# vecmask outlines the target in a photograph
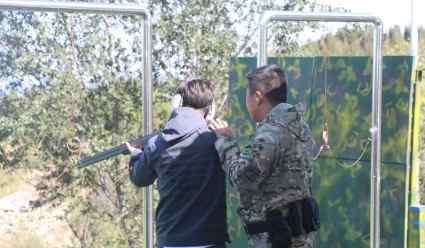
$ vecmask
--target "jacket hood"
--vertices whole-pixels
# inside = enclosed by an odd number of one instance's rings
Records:
[[[310,130],[304,119],[305,108],[304,104],[300,103],[293,105],[286,103],[281,103],[273,108],[266,117],[265,122],[282,126],[286,127],[299,138],[302,140],[308,140],[310,136]]]
[[[169,142],[183,137],[190,134],[203,127],[206,127],[207,125],[206,121],[200,112],[192,108],[188,107],[181,107],[174,110],[171,115],[169,119],[161,133],[165,141]]]

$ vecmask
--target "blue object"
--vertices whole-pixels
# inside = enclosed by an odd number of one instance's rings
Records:
[[[226,218],[225,185],[225,177],[219,162],[219,158],[214,146],[216,136],[209,128],[201,112],[187,107],[182,107],[173,111],[171,116],[165,127],[160,133],[149,140],[143,152],[130,161],[130,179],[137,186],[148,186],[156,181],[160,197],[156,215],[157,237],[158,247],[171,246],[196,246],[212,244],[221,244],[228,240]]]

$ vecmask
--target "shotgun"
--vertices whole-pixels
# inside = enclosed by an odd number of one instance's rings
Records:
[[[104,160],[123,154],[130,154],[126,144],[125,143],[120,145],[103,151],[90,156],[85,157],[80,160],[78,164],[78,168],[84,168],[91,165]],[[143,150],[145,145],[150,138],[154,137],[158,133],[154,133],[143,136],[140,136],[137,138],[129,141],[128,143],[134,147],[138,148]],[[183,102],[181,95],[174,95],[171,100],[171,113],[175,109],[181,106]],[[213,103],[209,109],[207,119],[213,119],[215,115],[215,109]]]
[[[80,160],[78,164],[78,168],[84,168],[91,165],[104,160],[123,154],[127,154],[130,152],[129,151],[125,143],[122,144],[105,150],[95,154],[94,155],[85,157]],[[148,140],[158,134],[154,133],[153,134],[149,134],[144,136],[140,136],[137,138],[131,140],[127,142],[134,147],[141,149],[143,149]]]

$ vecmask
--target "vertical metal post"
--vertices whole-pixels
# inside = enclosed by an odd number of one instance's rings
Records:
[[[144,81],[143,99],[144,107],[144,134],[146,135],[152,133],[153,126],[152,101],[152,61],[151,22],[150,17],[148,14],[144,23],[144,75],[143,73]],[[145,226],[145,240],[147,248],[154,248],[153,232],[153,191],[152,186],[145,187],[144,198],[144,204],[145,214],[144,218]]]
[[[370,216],[370,246],[373,248],[380,248],[380,179],[381,157],[381,119],[382,97],[382,56],[383,26],[382,21],[378,17],[370,15],[363,15],[348,13],[316,13],[296,12],[274,11],[266,11],[261,17],[259,25],[260,33],[258,44],[259,44],[258,58],[257,60],[258,66],[263,66],[267,64],[267,43],[266,39],[267,29],[267,24],[271,21],[312,21],[335,22],[359,22],[372,23],[375,25],[374,38],[373,58],[372,107],[372,122],[370,131],[372,136],[371,169],[371,193]]]
[[[371,248],[380,248],[380,187],[381,183],[380,179],[381,171],[381,117],[382,95],[382,50],[383,28],[382,23],[377,23],[375,27],[374,35],[373,58],[374,56],[373,65],[373,78],[372,101],[372,125],[371,132],[372,140],[371,163],[371,197],[370,216]]]
[[[144,80],[143,91],[144,113],[144,134],[152,133],[152,63],[151,18],[148,10],[138,5],[114,4],[95,3],[75,2],[58,2],[29,0],[0,0],[0,10],[22,10],[33,11],[56,12],[94,13],[101,14],[124,15],[122,14],[133,15],[139,15],[144,17],[144,34],[143,49],[144,61],[143,76]],[[145,188],[145,213],[144,217],[145,221],[145,239],[147,248],[154,248],[153,233],[153,215],[152,192],[152,187]]]
[[[257,67],[261,67],[267,65],[267,24],[268,24],[267,20],[260,20],[259,29],[259,39],[258,46],[259,46],[257,62]],[[266,15],[263,15],[262,18],[266,18]]]

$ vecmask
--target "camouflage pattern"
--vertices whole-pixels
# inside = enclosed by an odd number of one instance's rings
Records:
[[[301,102],[306,106],[305,118],[310,126],[316,141],[320,145],[323,123],[327,119],[329,126],[329,144],[332,150],[322,153],[315,163],[313,190],[315,197],[319,202],[321,222],[321,227],[315,238],[315,247],[330,247],[337,248],[354,247],[363,248],[370,247],[369,225],[370,189],[370,145],[364,145],[370,135],[372,82],[372,59],[368,57],[332,57],[328,58],[318,57],[285,57],[269,59],[269,64],[274,63],[281,65],[287,73],[289,84],[288,101],[292,103]],[[406,185],[408,170],[407,162],[409,155],[407,151],[409,132],[409,105],[411,93],[412,57],[406,56],[388,56],[383,59],[382,155],[381,192],[381,246],[387,248],[403,248],[407,200]],[[255,131],[255,124],[251,122],[245,106],[245,90],[247,85],[246,74],[256,68],[256,58],[233,58],[230,74],[230,100],[228,120],[234,131],[234,135],[245,144]],[[227,202],[228,206],[229,230],[232,240],[229,248],[247,248],[247,239],[236,211],[239,206],[239,195],[228,186]],[[356,166],[346,166],[360,158],[360,161]],[[324,94],[326,86],[328,95],[326,99]],[[367,152],[360,157],[364,147]]]
[[[288,211],[286,206],[292,202],[306,198],[311,196],[311,190],[313,171],[313,155],[314,141],[310,129],[304,120],[304,108],[302,104],[292,105],[283,103],[274,107],[263,122],[259,123],[254,136],[246,147],[241,151],[236,140],[230,137],[219,137],[216,143],[216,148],[229,181],[231,185],[237,188],[240,196],[240,206],[238,213],[244,223],[256,221],[265,221],[266,212],[275,209],[280,209],[284,217]],[[248,241],[249,247],[270,247],[268,240],[268,234],[264,233],[250,236]],[[312,248],[312,235],[304,235],[293,239],[292,248]]]

